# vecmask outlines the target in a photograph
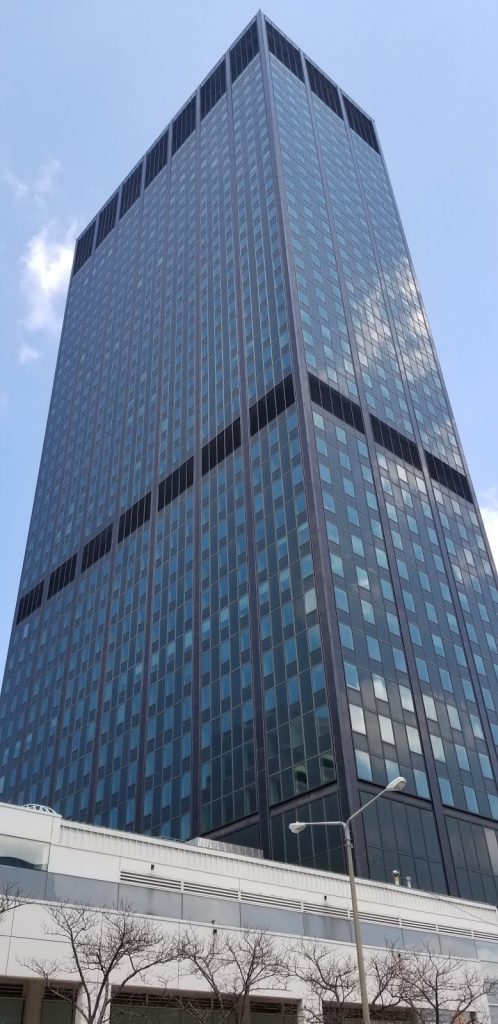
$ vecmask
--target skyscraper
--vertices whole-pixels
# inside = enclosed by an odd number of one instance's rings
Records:
[[[297,816],[319,819],[348,815],[396,774],[408,779],[404,794],[379,802],[356,827],[355,848],[358,872],[385,879],[395,867],[420,887],[498,900],[498,585],[373,121],[271,23],[258,15],[77,240],[48,422],[1,700],[0,723],[1,799],[48,803],[68,817],[180,839],[207,833],[264,848],[267,855],[322,866],[340,866],[340,837],[317,829],[293,837],[286,826]]]

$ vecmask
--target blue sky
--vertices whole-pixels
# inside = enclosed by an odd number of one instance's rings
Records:
[[[0,675],[6,654],[42,444],[74,238],[255,13],[253,0],[184,0],[179,5],[163,0],[87,0],[83,3],[18,1],[3,6],[0,51],[0,297],[1,321],[0,370],[0,463],[3,499],[0,503]],[[498,559],[498,406],[496,398],[498,359],[496,324],[498,197],[495,172],[498,165],[498,4],[491,0],[298,0],[267,0],[264,11],[375,118],[408,238],[470,468]]]

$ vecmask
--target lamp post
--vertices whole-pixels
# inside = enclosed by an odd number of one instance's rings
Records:
[[[345,821],[301,822],[297,821],[289,824],[290,831],[296,835],[304,831],[307,827],[324,826],[340,826],[343,830],[351,894],[353,925],[357,955],[363,1024],[370,1024],[368,998],[360,924],[359,919],[355,878],[352,852],[353,848],[350,825],[352,820],[363,813],[367,808],[386,793],[402,790],[406,783],[406,779],[400,776],[394,779],[380,792],[355,812]]]

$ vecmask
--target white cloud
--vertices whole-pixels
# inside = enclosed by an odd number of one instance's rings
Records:
[[[61,163],[56,159],[52,158],[41,167],[39,174],[35,180],[33,188],[35,195],[45,195],[53,190],[56,177],[57,177],[61,170]]]
[[[62,321],[63,309],[72,263],[76,226],[73,222],[66,230],[52,214],[53,196],[62,167],[58,159],[50,158],[40,165],[28,179],[22,180],[8,167],[0,168],[0,185],[6,186],[13,195],[13,203],[23,202],[23,223],[28,219],[28,236],[19,260],[19,272],[20,306],[17,321],[17,362],[24,367],[33,364],[43,356],[46,343],[50,338],[59,334]]]
[[[44,205],[46,196],[54,190],[55,182],[61,171],[61,164],[56,158],[49,158],[40,168],[35,177],[28,182],[19,178],[10,168],[6,168],[1,176],[0,181],[9,187],[13,191],[15,201],[30,199],[40,206]]]
[[[27,184],[17,177],[14,173],[7,169],[2,175],[0,180],[12,189],[15,201],[23,199],[29,194],[29,188]]]
[[[62,315],[62,300],[66,292],[72,263],[74,228],[63,234],[53,223],[44,227],[29,239],[24,253],[21,259],[21,289],[28,307],[22,325],[29,331],[45,331],[49,333],[56,333],[60,330]]]
[[[494,557],[495,563],[498,567],[498,488],[492,488],[483,494],[480,506],[490,546]]]
[[[25,365],[36,361],[41,357],[41,351],[35,348],[24,341],[22,341],[19,346],[17,352],[17,357],[20,364]]]

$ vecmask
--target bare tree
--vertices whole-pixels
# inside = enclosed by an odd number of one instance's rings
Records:
[[[311,997],[309,1006],[304,1007],[306,1019],[312,1024],[323,1022],[323,1013],[334,1020],[334,1024],[345,1024],[358,1019],[359,1005],[359,980],[356,956],[316,941],[303,940],[296,946],[293,968],[295,975],[306,985]],[[388,1006],[391,1010],[400,1004],[398,953],[395,947],[387,946],[385,950],[372,952],[366,959],[365,964],[368,982],[370,1014],[373,1020],[381,1019]]]
[[[209,991],[219,1024],[224,1024],[229,1018],[233,1021],[244,1022],[249,1020],[251,996],[262,990],[283,990],[291,971],[276,940],[265,931],[254,931],[247,929],[242,932],[232,932],[215,929],[207,936],[189,927],[182,937],[179,950],[183,970],[189,975],[203,982]],[[178,993],[177,1004],[200,1024],[211,1018],[212,1010],[206,1008],[194,994]]]
[[[343,953],[327,944],[311,940],[303,940],[295,946],[292,967],[293,974],[306,985],[310,997],[303,1008],[308,1024],[322,1024],[324,1008],[328,1004],[334,1004],[334,1020],[339,1024],[344,1024],[351,1019],[351,1010],[358,991],[358,973],[356,960],[351,954]]]
[[[20,887],[15,882],[7,882],[0,887],[0,921],[5,914],[29,902],[28,896],[24,895]]]
[[[109,1016],[112,999],[131,983],[150,984],[150,972],[178,961],[177,937],[169,938],[153,923],[138,916],[125,904],[116,909],[97,910],[87,907],[61,903],[49,907],[51,924],[45,928],[47,935],[65,942],[69,950],[59,960],[31,960],[25,964],[44,981],[48,990],[68,1002],[74,1001],[67,987],[67,977],[73,978],[82,991],[79,1010],[85,1024],[102,1024]]]
[[[46,934],[65,943],[64,953],[59,960],[29,961],[26,965],[43,980],[49,991],[66,1001],[73,1002],[67,979],[74,979],[81,991],[78,1008],[84,1024],[103,1024],[109,1017],[112,1002],[129,986],[161,990],[169,1005],[179,1007],[197,1024],[205,1024],[215,1013],[218,1024],[248,1024],[251,998],[264,991],[287,992],[289,978],[298,978],[306,987],[303,1011],[308,1024],[323,1024],[324,1014],[335,1024],[351,1024],[359,1017],[359,989],[356,957],[329,944],[305,938],[290,949],[265,931],[187,928],[181,935],[167,936],[161,927],[133,913],[129,907],[101,910],[64,903],[49,907],[50,922]],[[370,1009],[373,1020],[392,1019],[396,1009],[408,1011],[414,1024],[466,1024],[471,1012],[478,1023],[489,995],[497,984],[482,974],[478,965],[450,955],[439,955],[428,945],[409,952],[388,944],[384,949],[371,951],[366,959]],[[135,1010],[121,1010],[123,1016],[137,1015],[143,1023],[157,1018],[151,1003],[137,999]],[[178,974],[201,983],[201,990],[196,993],[178,990]],[[11,909],[25,900],[15,889],[4,892],[5,909]]]
[[[387,1010],[391,1011],[403,1001],[400,985],[400,952],[396,944],[387,942],[384,950],[375,950],[366,957],[366,970],[368,979],[370,1016],[374,1020],[382,1019]]]
[[[402,951],[393,944],[387,944],[385,950],[375,950],[365,957],[371,1020],[393,1019],[396,1008],[408,1010],[414,1024],[465,1024],[471,1011],[478,1014],[474,1019],[478,1021],[484,998],[496,988],[496,982],[482,975],[479,966],[450,955],[439,955],[428,946],[412,951]],[[304,1007],[306,1019],[312,1024],[323,1021],[323,1014],[336,1024],[349,1024],[360,1017],[358,969],[355,956],[340,953],[328,945],[304,940],[295,948],[294,974],[305,983],[310,994],[309,1007]]]
[[[398,969],[397,988],[401,1001],[410,1008],[415,1024],[456,1024],[467,1020],[471,1010],[477,1015],[474,1020],[483,1019],[481,1013],[483,1001],[497,986],[496,981],[484,975],[477,964],[449,955],[440,955],[427,944],[419,949],[407,952],[397,952]]]

